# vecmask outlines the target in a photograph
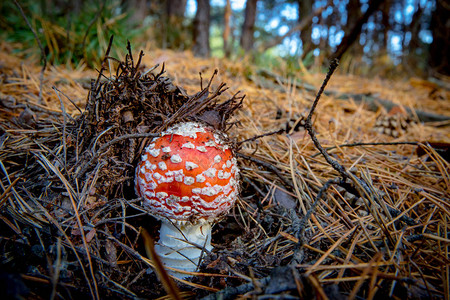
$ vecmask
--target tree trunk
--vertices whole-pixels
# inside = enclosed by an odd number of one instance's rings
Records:
[[[161,25],[160,30],[157,34],[161,34],[162,46],[163,49],[167,48],[178,49],[185,49],[186,47],[185,41],[186,29],[183,23],[187,0],[164,0],[162,1],[157,1],[152,3],[156,8],[156,15],[161,19],[157,19]]]
[[[209,31],[210,23],[210,5],[209,0],[197,0],[197,10],[194,21],[194,33],[193,35],[194,39],[193,52],[195,56],[204,57],[210,57],[210,47],[209,43],[210,37]]]
[[[131,11],[130,20],[133,24],[138,24],[142,23],[145,18],[148,14],[149,8],[148,10],[148,5],[147,0],[128,0],[127,3],[128,9]],[[80,1],[73,1],[73,3],[77,3]]]
[[[367,21],[370,16],[375,12],[383,1],[384,0],[370,0],[368,9],[366,11],[363,16],[359,18],[353,26],[348,29],[345,35],[337,49],[333,55],[332,58],[340,59],[342,56],[348,49],[357,39],[361,33],[362,27]],[[351,25],[350,18],[348,25]]]
[[[450,24],[449,11],[448,4],[445,4],[446,1],[442,0],[436,0],[436,7],[432,14],[431,21],[431,29],[433,37],[433,40],[430,46],[430,53],[429,62],[432,69],[433,73],[438,73],[449,76],[450,74],[450,63],[449,59],[450,47]]]
[[[300,38],[302,42],[302,58],[303,58],[312,50],[313,46],[313,45],[311,41],[312,27],[312,22],[309,22],[307,26],[301,30],[300,34]],[[312,13],[312,9],[313,1],[311,0],[298,0],[298,22],[299,24],[305,19],[309,17]]]
[[[382,4],[380,9],[382,14],[381,24],[383,25],[383,49],[386,49],[388,45],[388,33],[390,29],[390,22],[389,22],[391,6],[391,0],[387,0]]]
[[[166,12],[169,17],[174,17],[183,18],[185,13],[186,6],[187,0],[166,0]]]
[[[408,52],[410,53],[414,53],[421,45],[420,36],[419,36],[421,25],[423,10],[420,5],[420,2],[417,2],[417,9],[412,18],[412,20],[408,27],[407,26],[406,30],[411,32],[411,39],[409,43],[409,48]]]
[[[361,12],[361,4],[359,0],[349,0],[349,1],[346,8],[347,14],[347,23],[345,29],[344,28],[345,35],[348,35],[352,29],[353,28],[354,28],[356,24],[361,17],[362,13]]]
[[[224,56],[228,58],[231,54],[230,35],[231,28],[230,27],[230,21],[232,13],[231,5],[231,1],[227,0],[226,3],[224,14],[224,23],[223,40],[223,44]]]
[[[419,34],[422,24],[424,20],[423,15],[424,9],[420,6],[420,0],[415,2],[416,10],[413,15],[411,23],[404,25],[403,40],[402,63],[405,69],[415,75],[418,75],[420,70],[425,70],[426,59],[424,63],[424,51],[426,48],[424,44],[421,41]],[[409,42],[406,37],[409,32],[410,34],[410,38]],[[417,51],[418,49],[423,51]]]
[[[242,32],[240,42],[241,47],[247,52],[247,51],[251,51],[253,47],[253,42],[254,38],[253,38],[255,22],[256,20],[256,16],[257,0],[247,0],[246,4],[245,13],[245,17],[242,29]]]

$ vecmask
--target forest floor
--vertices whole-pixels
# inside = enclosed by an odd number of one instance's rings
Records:
[[[203,273],[179,285],[178,296],[185,298],[218,297],[229,299],[241,296],[263,299],[327,298],[334,299],[341,297],[370,299],[376,297],[423,299],[448,299],[450,275],[450,178],[449,174],[450,116],[450,81],[430,81],[416,78],[389,80],[376,77],[366,78],[338,73],[333,75],[314,113],[313,127],[321,144],[353,177],[339,182],[340,174],[320,154],[304,127],[305,120],[326,73],[303,72],[294,78],[255,68],[246,58],[236,62],[220,59],[198,59],[190,53],[150,49],[145,51],[140,68],[145,71],[158,64],[165,64],[166,76],[190,95],[197,93],[206,85],[216,69],[218,73],[212,80],[211,91],[224,81],[228,88],[219,98],[228,99],[238,92],[245,97],[242,108],[232,118],[239,123],[228,133],[238,143],[241,189],[240,199],[229,215],[213,227],[213,250],[199,270]],[[71,176],[69,166],[57,163],[65,154],[69,125],[80,118],[87,101],[92,79],[96,79],[99,72],[79,66],[46,66],[41,86],[39,60],[12,54],[15,47],[4,42],[0,47],[0,149],[1,174],[0,207],[0,275],[3,292],[12,297],[23,296],[30,299],[73,298],[88,294],[94,297],[133,298],[159,298],[167,294],[146,254],[142,226],[156,239],[158,222],[151,217],[140,214],[132,195],[126,191],[113,199],[105,199]],[[312,203],[324,184],[330,180],[335,180],[315,208]],[[92,181],[96,170],[102,166],[100,162],[83,179]],[[281,130],[285,131],[255,139],[251,138]],[[116,72],[107,70],[103,74],[110,79]],[[84,224],[82,229],[77,225],[76,218]],[[124,178],[124,187],[133,178]],[[302,219],[311,208],[310,218]],[[157,74],[161,66],[151,72]]]

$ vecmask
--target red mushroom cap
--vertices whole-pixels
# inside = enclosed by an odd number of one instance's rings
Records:
[[[162,133],[162,137],[154,138],[151,143],[146,149],[141,161],[136,170],[136,193],[144,199],[142,205],[158,217],[168,218],[174,221],[189,221],[193,223],[211,220],[228,211],[235,201],[238,194],[238,184],[237,180],[238,172],[236,161],[231,150],[211,128],[198,123],[189,122],[175,125]]]

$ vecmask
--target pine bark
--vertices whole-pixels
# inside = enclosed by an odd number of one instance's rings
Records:
[[[245,13],[245,17],[242,29],[242,32],[240,42],[241,47],[247,52],[253,50],[254,36],[253,38],[254,33],[254,29],[256,20],[256,16],[257,0],[247,0],[246,4]]]
[[[195,56],[202,57],[210,57],[210,47],[209,43],[210,39],[209,29],[210,25],[210,5],[209,0],[197,0],[197,10],[194,21],[194,31],[193,35],[194,39],[193,52]]]
[[[382,4],[380,9],[382,14],[381,19],[381,23],[383,27],[383,49],[386,49],[388,45],[388,33],[391,28],[390,21],[390,13],[392,0],[387,0]]]
[[[300,37],[302,42],[302,48],[303,52],[302,54],[302,58],[312,50],[313,46],[311,39],[312,29],[312,23],[308,23],[308,24],[309,25],[302,29],[300,33]],[[313,1],[311,0],[298,0],[298,22],[299,24],[305,19],[309,17],[312,13],[312,9]]]
[[[188,0],[166,0],[166,11],[169,18],[172,17],[182,18],[184,17],[187,1]]]
[[[431,24],[431,29],[433,37],[433,40],[430,46],[430,50],[429,63],[434,76],[436,73],[450,76],[450,63],[449,59],[450,47],[450,17],[449,19],[450,12],[449,5],[444,0],[436,0],[436,7],[432,14]]]

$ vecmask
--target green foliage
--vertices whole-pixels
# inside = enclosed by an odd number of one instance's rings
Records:
[[[82,60],[90,67],[98,65],[104,55],[110,35],[114,35],[116,45],[126,45],[127,39],[132,40],[141,30],[131,28],[131,23],[127,21],[127,14],[123,13],[119,0],[106,0],[101,3],[82,1],[74,5],[75,1],[56,1],[50,5],[45,1],[23,0],[20,4],[26,16],[40,39],[49,63],[55,64],[70,63],[79,64]],[[0,18],[1,38],[7,41],[21,44],[25,53],[31,55],[41,54],[31,30],[26,23],[15,4],[11,1],[7,1],[0,4]]]

